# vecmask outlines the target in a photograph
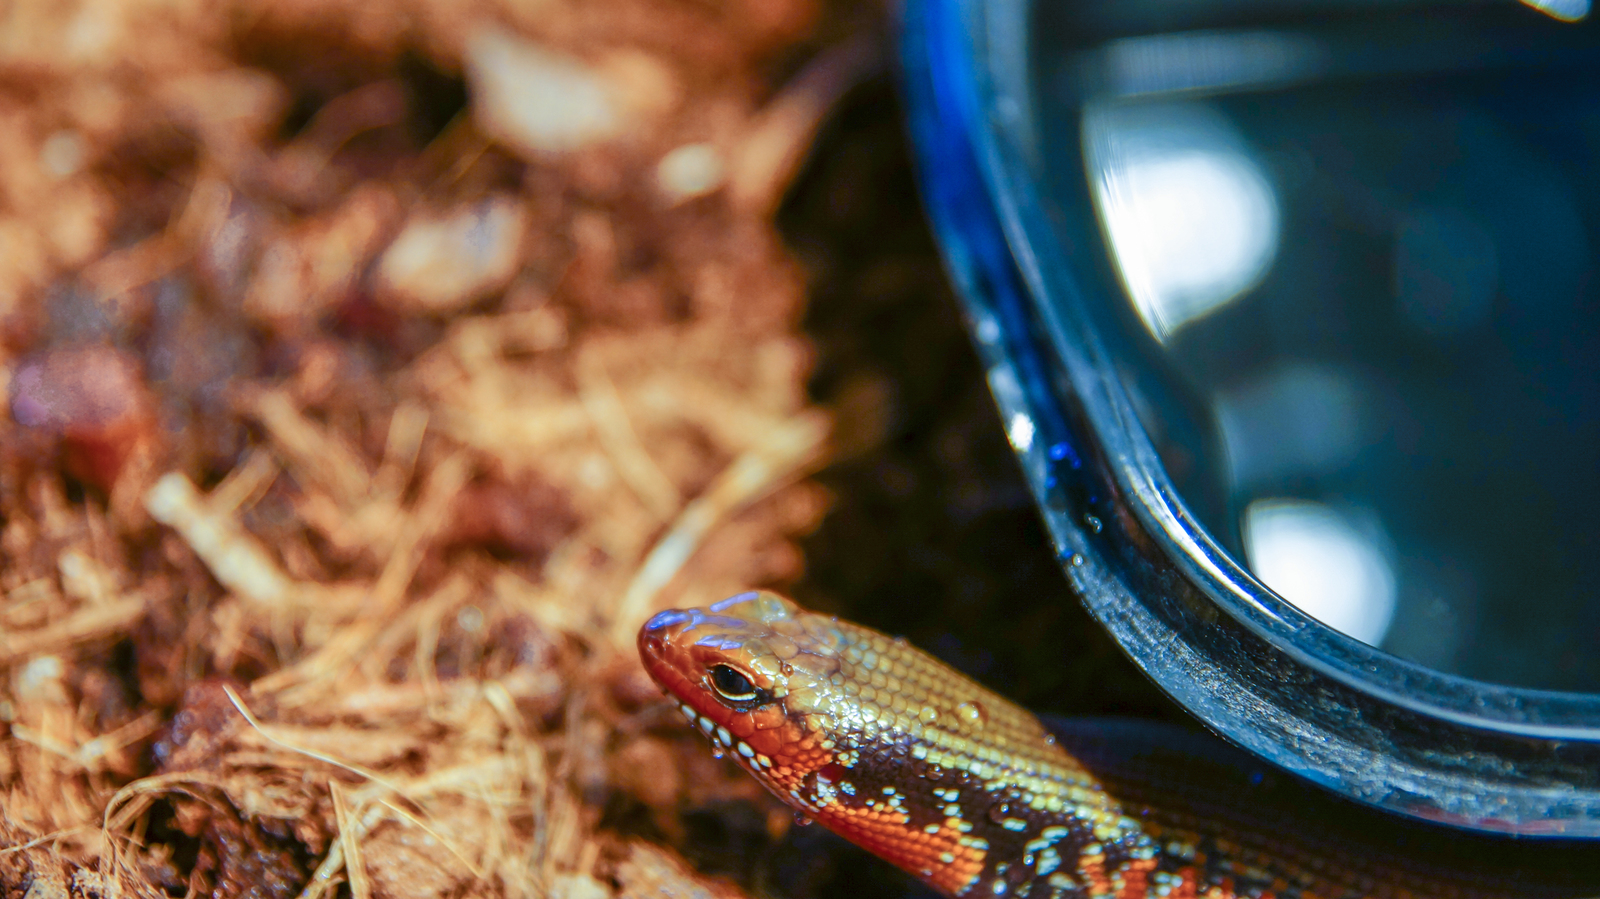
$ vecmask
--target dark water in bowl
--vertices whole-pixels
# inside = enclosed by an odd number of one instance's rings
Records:
[[[1106,330],[1120,336],[1127,377],[1158,440],[1183,418],[1210,437],[1209,451],[1166,446],[1169,458],[1199,459],[1173,476],[1205,524],[1284,597],[1356,638],[1434,668],[1492,682],[1537,688],[1600,691],[1600,199],[1600,33],[1592,24],[1567,24],[1515,4],[1274,4],[1270,19],[1244,4],[1134,3],[1111,11],[1041,3],[1035,22],[1036,163],[1052,188],[1067,250],[1106,303]]]

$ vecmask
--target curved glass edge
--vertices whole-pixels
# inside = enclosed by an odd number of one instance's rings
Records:
[[[1338,632],[1305,615],[1255,579],[1200,526],[1166,476],[1165,468],[1119,380],[1102,375],[1116,365],[1081,311],[1084,301],[1060,263],[1033,252],[1034,248],[1048,249],[1053,239],[1021,163],[1026,151],[993,126],[968,132],[980,150],[975,155],[1023,277],[1035,295],[1070,299],[1063,309],[1052,303],[1029,304],[1054,347],[1079,347],[1080,355],[1066,360],[1072,388],[1083,397],[1096,439],[1121,460],[1114,470],[1122,487],[1143,501],[1133,507],[1185,565],[1186,573],[1231,615],[1331,677],[1353,680],[1387,701],[1430,716],[1509,733],[1553,739],[1600,741],[1600,695],[1511,687],[1441,673],[1391,655]],[[1014,109],[1026,103],[1014,94],[997,105],[993,88],[985,92],[984,76],[1016,85],[1022,83],[991,68],[977,68],[980,78],[968,86],[973,112],[993,106]],[[993,30],[1002,8],[1019,20],[1028,3],[1011,0],[984,5],[983,24]],[[991,45],[989,60],[1004,60],[1008,54]],[[1002,29],[1008,37],[1019,29],[1010,23]]]
[[[1346,796],[1398,813],[1478,830],[1529,835],[1600,837],[1600,698],[1502,687],[1436,673],[1372,649],[1309,619],[1254,581],[1195,524],[1168,483],[1119,385],[1106,377],[1083,325],[1031,306],[1028,293],[1050,281],[1030,239],[1049,239],[1027,225],[1027,186],[1010,183],[1021,164],[1008,167],[985,114],[989,106],[978,55],[972,36],[1009,14],[1013,41],[1026,4],[961,0],[909,0],[902,14],[902,78],[924,200],[1011,440],[1038,500],[1069,579],[1094,614],[1152,679],[1211,728],[1263,758]],[[1040,348],[1047,333],[1073,337],[1066,345],[1087,348],[1081,357],[1055,360]],[[1170,568],[1162,569],[1150,552],[1117,552],[1115,539],[1149,540]]]

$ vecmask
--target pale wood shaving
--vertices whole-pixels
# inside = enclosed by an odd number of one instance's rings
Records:
[[[206,564],[218,581],[249,601],[268,606],[286,603],[297,593],[316,591],[292,581],[256,538],[240,527],[230,511],[213,510],[186,475],[174,472],[160,478],[145,497],[146,508],[154,519],[175,529]]]
[[[48,627],[16,634],[0,634],[0,665],[8,665],[23,659],[61,651],[78,644],[105,638],[125,632],[146,613],[149,595],[135,594],[124,598],[80,609],[65,619]]]
[[[736,151],[730,173],[730,191],[739,206],[764,214],[773,212],[804,158],[827,112],[852,88],[882,64],[881,50],[873,36],[863,35],[826,52],[810,63],[755,119]]]
[[[612,639],[626,646],[650,613],[661,589],[675,577],[713,527],[749,504],[765,496],[821,461],[828,430],[826,418],[806,417],[794,419],[768,435],[765,445],[741,455],[723,471],[704,494],[691,501],[645,558],[617,606],[612,623]]]
[[[348,506],[369,495],[371,477],[356,452],[340,439],[309,421],[282,390],[259,391],[247,404],[248,410],[267,430],[288,467],[300,478],[327,491],[343,506]]]
[[[361,840],[366,827],[357,827],[356,815],[352,810],[347,792],[338,781],[329,781],[328,785],[340,836],[339,842],[352,899],[371,899],[371,886],[366,873],[361,851]]]
[[[605,370],[605,363],[594,353],[580,353],[577,364],[578,394],[595,427],[597,435],[625,482],[658,517],[665,520],[677,512],[683,499],[677,488],[655,463],[641,442],[616,387]]]

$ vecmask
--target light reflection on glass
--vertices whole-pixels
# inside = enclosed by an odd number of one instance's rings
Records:
[[[1393,621],[1396,603],[1396,576],[1381,536],[1370,523],[1364,524],[1328,505],[1297,499],[1271,499],[1252,502],[1246,510],[1244,532],[1246,551],[1256,577],[1302,611],[1344,634],[1373,646],[1380,644]]]
[[[1319,42],[1303,35],[1267,31],[1247,32],[1192,32],[1131,37],[1113,41],[1104,48],[1099,66],[1105,73],[1105,87],[1112,95],[1129,96],[1151,93],[1231,87],[1280,85],[1315,76],[1328,65],[1328,49]]]
[[[1009,439],[1014,448],[1019,452],[1026,452],[1032,445],[1035,429],[1032,419],[1021,413],[1015,413],[1009,423],[1007,429]]]
[[[1567,22],[1577,22],[1587,17],[1591,8],[1591,0],[1521,0],[1524,4],[1545,13],[1553,18]]]
[[[1268,269],[1277,251],[1280,217],[1276,191],[1233,127],[1215,110],[1197,103],[1098,106],[1086,110],[1083,123],[1086,157],[1098,212],[1121,277],[1142,319],[1158,340],[1164,340],[1183,325],[1222,306],[1256,284]]]

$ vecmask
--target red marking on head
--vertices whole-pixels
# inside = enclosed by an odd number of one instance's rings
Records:
[[[771,594],[745,593],[703,609],[671,610],[657,614],[644,625],[638,636],[638,651],[648,674],[670,695],[729,734],[772,762],[768,765],[735,753],[740,764],[773,790],[785,792],[833,756],[818,746],[820,736],[807,732],[800,717],[790,715],[783,702],[793,670],[774,655],[773,644],[779,639],[772,627],[801,612],[793,603]],[[762,701],[746,703],[731,701],[717,690],[710,673],[719,666],[729,666],[759,691]]]

